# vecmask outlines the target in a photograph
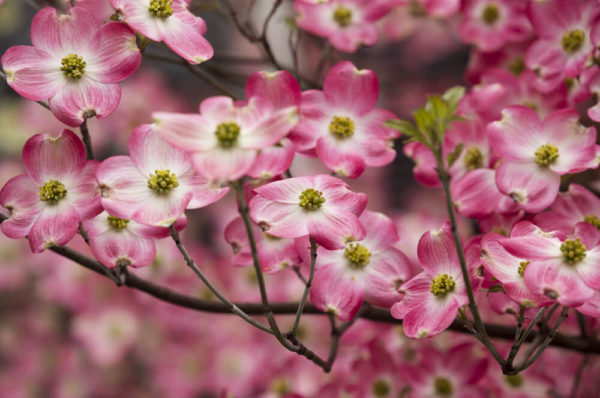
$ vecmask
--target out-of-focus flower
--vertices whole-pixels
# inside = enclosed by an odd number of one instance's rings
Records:
[[[191,64],[197,64],[212,58],[214,51],[211,45],[204,37],[206,30],[206,25],[203,19],[192,14],[188,9],[188,3],[184,0],[109,0],[116,9],[124,21],[136,31],[154,41],[163,42],[172,50]]]
[[[115,156],[104,160],[98,168],[97,177],[102,197],[102,205],[110,214],[123,219],[131,219],[144,224],[168,227],[182,217],[186,209],[193,209],[207,206],[217,201],[228,192],[229,188],[214,187],[211,182],[194,172],[189,156],[182,151],[167,144],[150,125],[140,125],[132,133],[129,143],[130,156]]]
[[[255,195],[249,203],[251,218],[267,232],[272,235],[283,238],[297,238],[309,235],[319,244],[328,249],[341,249],[347,242],[363,239],[367,233],[357,218],[367,205],[367,194],[351,192],[347,184],[341,180],[327,175],[299,177],[273,182],[254,189]]]
[[[311,300],[317,308],[323,311],[331,312],[342,320],[347,321],[353,318],[364,300],[371,304],[387,308],[401,299],[401,295],[397,292],[397,288],[409,278],[411,266],[407,257],[397,249],[393,247],[398,241],[397,231],[391,219],[381,213],[366,211],[361,214],[359,220],[366,228],[366,236],[363,241],[347,243],[344,248],[337,250],[325,250],[320,247],[317,251],[317,258],[313,286],[310,292]]]
[[[492,147],[503,160],[496,172],[496,182],[501,192],[512,197],[525,211],[538,212],[551,205],[558,193],[561,175],[598,167],[597,158],[596,131],[594,127],[586,128],[579,124],[577,112],[571,108],[554,112],[542,121],[533,109],[523,106],[510,106],[502,112],[503,120],[487,125]]]
[[[109,116],[116,108],[120,99],[120,88],[117,83],[130,76],[138,67],[141,61],[141,55],[136,45],[134,32],[123,24],[111,22],[101,26],[87,9],[80,7],[71,8],[66,15],[58,15],[54,8],[48,7],[38,12],[34,18],[31,28],[31,38],[33,46],[15,46],[8,49],[2,57],[2,67],[7,77],[7,83],[21,95],[33,101],[48,100],[50,108],[55,116],[69,126],[80,126],[86,118],[94,116],[101,118]]]
[[[100,199],[97,194],[94,179],[98,161],[86,161],[85,150],[82,142],[72,131],[65,130],[58,135],[42,134],[35,135],[28,140],[23,150],[23,161],[26,173],[13,178],[6,183],[0,192],[0,205],[9,210],[9,218],[0,225],[2,230],[9,238],[22,238],[27,236],[33,252],[41,252],[52,246],[61,246],[70,241],[77,232],[79,222],[95,216],[101,211]]]
[[[356,178],[364,171],[365,166],[381,167],[392,162],[396,154],[393,148],[392,140],[398,137],[398,133],[384,126],[387,120],[395,118],[394,114],[387,110],[375,108],[379,93],[378,79],[372,70],[359,70],[350,61],[342,61],[334,66],[328,73],[324,83],[323,91],[313,90],[306,91],[302,94],[301,113],[300,121],[290,136],[300,152],[310,153],[314,151],[329,169],[340,175]]]

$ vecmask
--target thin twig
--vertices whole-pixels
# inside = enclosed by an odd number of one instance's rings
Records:
[[[578,367],[574,377],[570,394],[570,398],[577,398],[577,394],[583,375],[585,368],[588,364],[590,359],[588,355],[584,355],[584,356]]]
[[[303,311],[305,305],[311,288],[314,275],[316,259],[317,257],[317,244],[311,236],[310,239],[310,262],[311,260],[309,277],[305,286],[302,298],[299,304],[294,323],[289,335],[295,336],[298,328]]]
[[[306,279],[302,274],[299,267],[297,266],[293,266],[292,269],[297,276],[304,284],[305,285],[307,284],[307,280]]]
[[[94,158],[93,148],[91,138],[87,124],[87,118],[84,118],[84,120],[80,128],[81,133],[83,142],[85,147],[87,159],[89,160],[93,160]]]

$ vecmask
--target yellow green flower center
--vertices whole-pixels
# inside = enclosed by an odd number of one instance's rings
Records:
[[[595,215],[588,215],[584,217],[584,222],[591,224],[599,230],[600,230],[600,218],[599,218]]]
[[[524,273],[527,267],[530,263],[532,261],[528,260],[525,260],[527,261],[521,261],[518,269],[518,273],[522,278],[524,275]]]
[[[299,205],[303,208],[307,210],[315,210],[320,208],[322,204],[326,201],[321,191],[316,190],[312,188],[308,188],[301,193],[299,197]]]
[[[505,376],[505,380],[510,387],[517,388],[521,386],[522,386],[524,379],[523,381],[523,377],[520,373],[515,375],[507,375]]]
[[[332,120],[329,125],[329,132],[339,139],[351,137],[354,133],[355,129],[355,125],[353,120],[348,117],[344,116],[334,116]]]
[[[453,391],[453,387],[451,383],[447,378],[440,377],[435,379],[434,383],[434,387],[437,394],[441,396],[447,396],[451,395]]]
[[[271,386],[271,390],[277,395],[282,397],[290,393],[290,387],[287,381],[283,378],[277,378],[272,382]]]
[[[513,75],[518,76],[523,72],[526,68],[525,62],[523,58],[519,57],[510,62],[508,66],[508,69]]]
[[[175,174],[168,169],[164,170],[157,170],[149,175],[148,184],[148,188],[153,190],[160,194],[167,193],[171,191],[179,186],[178,180]]]
[[[464,159],[464,164],[467,169],[471,171],[483,167],[483,155],[478,147],[473,146],[468,148],[465,154]]]
[[[75,79],[80,79],[83,75],[85,70],[86,64],[82,57],[75,54],[69,54],[61,60],[61,67],[60,69],[67,77]]]
[[[156,17],[163,19],[170,17],[173,13],[172,5],[173,1],[171,0],[151,0],[148,10],[150,14]]]
[[[549,144],[544,144],[537,149],[535,153],[535,160],[537,164],[541,167],[546,167],[554,163],[558,159],[559,155],[559,151],[557,147],[553,145]]]
[[[39,188],[39,195],[40,201],[45,202],[49,204],[55,204],[65,197],[67,193],[65,186],[60,182],[56,180],[50,180]]]
[[[130,220],[118,218],[111,215],[110,214],[107,218],[108,222],[111,227],[115,229],[120,230],[127,228],[129,221]]]
[[[370,261],[371,253],[366,247],[358,243],[350,243],[346,248],[344,252],[344,256],[349,260],[349,266],[353,269],[362,269],[368,265]]]
[[[350,9],[340,5],[335,10],[333,16],[334,21],[341,27],[346,27],[352,23],[352,12]]]
[[[585,258],[586,254],[587,247],[581,242],[580,238],[574,239],[566,239],[560,247],[561,252],[563,253],[564,261],[571,265],[575,264],[581,261]]]
[[[436,296],[444,296],[449,293],[453,291],[455,287],[455,283],[454,279],[450,276],[446,274],[440,274],[435,277],[432,281],[430,288],[430,292]]]
[[[233,122],[223,122],[216,127],[215,134],[220,146],[223,148],[231,148],[236,144],[239,137],[241,128],[237,123]]]
[[[578,51],[583,45],[585,38],[585,34],[582,30],[578,29],[573,29],[564,34],[562,38],[562,46],[565,52],[570,53],[574,53]]]
[[[391,389],[389,383],[384,380],[380,379],[379,379],[374,382],[372,386],[372,390],[373,396],[380,398],[387,397],[390,393]]]
[[[498,7],[494,4],[488,4],[483,10],[481,16],[482,20],[488,25],[493,25],[499,19],[500,15],[500,13]]]

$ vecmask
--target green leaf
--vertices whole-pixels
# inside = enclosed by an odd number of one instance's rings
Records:
[[[448,153],[447,160],[447,166],[450,167],[453,165],[460,156],[464,148],[464,144],[463,143],[459,143],[449,155]]]
[[[460,100],[465,94],[465,88],[461,86],[456,86],[447,90],[441,97],[448,103],[449,114],[454,116]]]
[[[395,130],[401,132],[401,133],[412,137],[418,134],[418,132],[412,123],[408,121],[399,119],[389,119],[383,124],[387,127]]]
[[[502,292],[506,295],[506,291],[505,291],[503,286],[499,283],[491,286],[490,287],[488,290],[488,296],[490,293],[497,292]]]

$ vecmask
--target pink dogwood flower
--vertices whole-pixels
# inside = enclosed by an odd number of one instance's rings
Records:
[[[401,295],[397,292],[397,288],[409,278],[411,267],[409,260],[402,252],[392,246],[398,242],[398,234],[393,221],[383,214],[364,210],[359,219],[366,231],[366,238],[360,241],[347,243],[344,248],[336,250],[328,250],[318,247],[313,284],[310,294],[311,300],[318,309],[332,313],[342,320],[347,321],[353,318],[364,300],[371,304],[387,308],[401,299]]]
[[[1,63],[9,85],[22,96],[33,101],[47,100],[53,114],[61,121],[70,126],[80,126],[86,118],[94,116],[101,118],[107,117],[117,108],[121,93],[118,83],[133,74],[141,62],[141,57],[133,31],[121,23],[110,22],[101,26],[87,9],[80,7],[73,7],[65,15],[58,15],[54,8],[48,7],[38,12],[34,18],[31,27],[31,38],[33,46],[15,46],[8,49],[2,57]]]
[[[163,42],[173,51],[191,64],[198,64],[212,58],[214,51],[211,45],[204,37],[206,30],[206,25],[203,19],[194,15],[188,10],[189,2],[182,0],[109,0],[125,22],[137,32],[156,42]]]
[[[131,219],[139,223],[167,227],[176,222],[184,213],[185,209],[194,209],[207,206],[217,201],[228,192],[229,188],[218,188],[201,176],[194,172],[189,156],[182,151],[172,147],[157,134],[152,125],[139,125],[132,133],[129,143],[130,156],[114,156],[103,161],[97,172],[97,177],[102,193],[102,205],[110,214],[123,219]]]
[[[148,265],[154,260],[156,252],[154,241],[150,236],[157,236],[166,237],[169,233],[168,228],[144,225],[131,220],[118,218],[105,211],[94,218],[83,222],[83,228],[87,232],[92,253],[100,262],[110,268],[121,266],[143,267]]]
[[[0,192],[0,205],[9,210],[10,217],[1,224],[1,228],[5,235],[11,238],[22,238],[27,236],[33,252],[39,253],[53,246],[62,246],[69,242],[77,232],[80,221],[93,217],[102,210],[94,179],[98,161],[86,161],[85,149],[82,142],[72,131],[66,130],[57,135],[43,134],[34,135],[26,143],[23,150],[23,162],[26,173],[13,178],[6,183]]]
[[[531,26],[525,14],[527,3],[520,0],[468,0],[464,2],[463,19],[460,26],[459,31],[461,37],[465,42],[475,44],[481,51],[496,51],[503,47],[507,42],[518,42],[528,38],[531,33]]]
[[[583,71],[590,59],[594,50],[593,42],[598,36],[600,26],[598,22],[600,10],[596,1],[549,0],[544,2],[536,1],[529,3],[529,11],[531,22],[539,38],[528,50],[526,58],[527,67],[531,70],[539,71],[539,87],[544,91],[549,91],[562,82],[564,78],[575,78]]]
[[[312,4],[302,1],[294,1],[294,7],[298,15],[296,22],[300,28],[318,36],[327,38],[336,49],[349,53],[355,52],[361,45],[372,46],[378,41],[378,30],[375,23],[389,12],[393,6],[395,0],[376,0],[372,1],[352,0],[331,0],[317,4]]]
[[[468,303],[468,299],[459,261],[450,230],[450,226],[447,221],[440,229],[426,232],[421,238],[418,245],[418,253],[419,261],[424,271],[400,286],[398,291],[403,295],[402,300],[394,304],[391,308],[391,315],[398,319],[403,319],[403,326],[405,334],[412,338],[434,337],[449,327],[458,314],[458,309]],[[471,272],[474,268],[472,263],[470,267]]]
[[[381,167],[392,162],[396,155],[392,141],[399,137],[397,132],[384,126],[384,122],[396,116],[388,110],[375,108],[379,93],[378,79],[372,70],[359,70],[350,61],[342,61],[334,66],[327,74],[322,91],[314,90],[305,91],[302,95],[301,115],[299,124],[294,130],[290,137],[300,151],[311,154],[313,150],[329,169],[341,175],[356,179],[364,170],[365,166]]]
[[[327,175],[317,175],[292,178],[269,183],[254,189],[255,196],[250,200],[249,206],[252,219],[268,233],[281,238],[297,238],[309,235],[319,244],[328,249],[340,249],[349,241],[360,240],[365,237],[366,231],[358,219],[367,204],[367,194],[351,192],[347,184],[341,180]]]
[[[288,267],[300,264],[301,260],[296,250],[295,240],[279,238],[261,230],[256,224],[253,224],[253,232],[256,243],[261,268],[267,273],[276,273]],[[239,266],[247,266],[252,265],[253,259],[248,237],[242,217],[237,217],[229,223],[225,229],[225,240],[232,246],[234,253],[232,260],[233,264]]]
[[[595,290],[600,289],[600,233],[594,226],[583,222],[576,225],[573,234],[567,235],[557,231],[547,233],[528,221],[523,221],[514,227],[510,238],[498,241],[512,255],[530,262],[526,264],[523,277],[525,284],[534,295],[543,295],[565,306],[576,307],[581,305],[594,296]]]
[[[523,106],[511,106],[502,111],[503,119],[488,125],[488,131],[492,147],[503,160],[496,172],[496,182],[501,192],[512,197],[527,212],[539,212],[551,204],[558,193],[561,175],[577,172],[598,167],[596,153],[596,131],[594,127],[586,128],[579,124],[577,111],[570,109],[555,111],[542,121],[533,109]]]
[[[165,140],[175,147],[190,153],[195,169],[206,178],[218,181],[235,181],[251,171],[260,150],[280,142],[298,122],[297,109],[295,105],[278,108],[268,99],[262,96],[254,96],[246,101],[233,101],[230,97],[218,96],[205,99],[200,105],[200,114],[167,113],[163,112],[154,113],[155,128]]]

